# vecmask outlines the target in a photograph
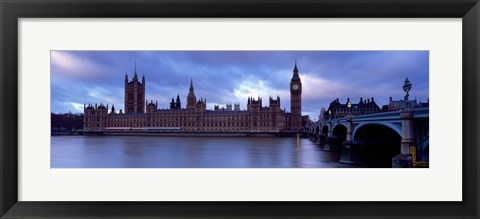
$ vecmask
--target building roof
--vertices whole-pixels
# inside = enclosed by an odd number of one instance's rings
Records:
[[[124,113],[120,114],[117,113],[113,114],[109,114],[112,116],[121,116],[119,117],[124,116],[132,117],[135,116],[146,116],[146,113]]]
[[[180,109],[176,108],[172,109],[167,108],[165,109],[157,109],[157,112],[167,112],[165,111],[170,112],[182,112],[187,110],[186,108],[182,108]]]
[[[415,108],[419,106],[421,104],[418,104],[416,100],[408,100],[406,101],[402,100],[398,100],[396,101],[391,101],[390,106],[394,107],[405,108]]]
[[[296,61],[295,60],[295,64],[293,72],[294,72],[294,73],[292,77],[291,81],[300,81],[300,77],[299,77],[297,65]]]
[[[234,114],[241,115],[247,115],[249,114],[248,111],[244,110],[239,111],[231,110],[208,110],[207,109],[206,114],[219,115],[236,115]]]

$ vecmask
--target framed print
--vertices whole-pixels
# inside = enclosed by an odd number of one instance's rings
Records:
[[[478,105],[479,1],[329,1],[182,1],[40,1],[2,1],[1,70],[0,159],[0,214],[2,218],[56,217],[67,218],[81,217],[132,218],[218,217],[359,218],[371,217],[400,218],[479,218]]]

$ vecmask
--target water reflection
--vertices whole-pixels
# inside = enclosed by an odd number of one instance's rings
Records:
[[[296,147],[296,138],[271,138],[219,137],[215,138],[207,137],[145,137],[123,136],[51,136],[51,168],[58,168],[306,168],[351,167],[347,165],[338,163],[339,153],[322,151],[320,147],[307,139],[300,139],[300,147]]]

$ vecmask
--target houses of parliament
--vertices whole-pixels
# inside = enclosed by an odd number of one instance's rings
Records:
[[[206,110],[206,99],[196,99],[193,80],[190,81],[189,91],[186,102],[186,107],[182,107],[179,95],[171,101],[169,109],[160,109],[157,102],[145,102],[146,81],[144,75],[140,81],[135,70],[133,78],[130,82],[127,74],[125,75],[124,88],[124,101],[125,111],[116,112],[113,105],[109,111],[108,105],[84,105],[84,131],[127,130],[178,130],[192,132],[279,132],[285,130],[301,130],[307,121],[301,114],[301,103],[302,85],[296,63],[290,83],[290,93],[291,109],[289,113],[281,109],[280,97],[273,98],[269,97],[267,106],[263,106],[262,98],[248,98],[246,110],[240,110],[239,104],[234,104],[233,110],[231,104],[227,104],[226,109],[215,106],[213,110]]]

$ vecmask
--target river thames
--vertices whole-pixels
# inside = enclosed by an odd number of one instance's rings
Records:
[[[355,167],[337,162],[340,156],[338,152],[323,151],[320,146],[316,145],[308,139],[301,138],[297,147],[296,138],[260,137],[178,137],[113,136],[51,136],[51,168],[58,168],[322,168]]]

